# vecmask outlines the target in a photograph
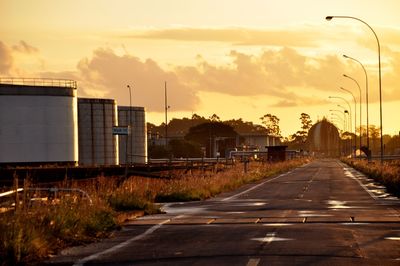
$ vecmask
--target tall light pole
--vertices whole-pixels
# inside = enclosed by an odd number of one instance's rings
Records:
[[[339,99],[345,102],[349,108],[351,114],[352,110],[350,104],[345,98],[337,96],[330,96],[327,98],[332,99]],[[350,132],[351,134],[351,129]]]
[[[131,89],[130,85],[126,85],[129,90],[129,109],[127,113],[126,114],[127,122],[127,126],[126,124],[128,131],[126,137],[126,143],[125,147],[126,151],[125,156],[125,178],[129,177],[128,176],[128,153],[129,145],[128,147],[129,140],[129,136],[131,133],[131,115],[130,113],[132,108],[131,107]],[[131,147],[132,149],[132,145],[131,143]]]
[[[354,135],[356,138],[357,134],[356,136],[357,129],[356,131],[357,125],[357,101],[355,96],[354,98],[354,94],[350,91],[345,89],[346,88],[340,87],[340,89],[345,91],[346,92],[350,93],[353,98],[354,104]],[[355,138],[354,142],[354,146],[356,146],[356,141],[357,141]],[[360,132],[360,139],[361,137],[361,130]],[[360,127],[361,129],[361,125],[360,123]],[[361,145],[360,148],[361,150]],[[350,111],[351,113],[351,110]]]
[[[345,113],[346,112],[335,109],[331,109],[329,110],[331,113],[331,115],[335,115],[341,119],[342,119],[344,127],[344,131],[347,131],[348,130],[348,126],[347,124],[349,123],[346,123],[346,118]],[[337,113],[335,113],[333,112],[338,112],[338,113],[343,114],[343,119],[341,118],[340,117]]]
[[[167,89],[167,83],[165,80],[165,141],[166,149],[168,146],[168,109],[171,107],[169,106],[168,106]]]
[[[345,120],[342,118],[336,113],[331,112],[333,113],[331,113],[331,118],[333,118],[338,120],[340,120],[338,121],[343,123],[343,134],[346,130],[346,127]]]
[[[361,135],[363,134],[361,134],[362,128],[361,130],[362,118],[362,94],[360,86],[358,82],[353,78],[345,74],[343,74],[343,76],[349,79],[350,79],[355,82],[359,90],[360,99],[359,103],[360,117],[360,129],[359,127],[360,131],[360,149],[361,151],[362,143],[362,139]]]
[[[379,90],[380,110],[380,147],[381,163],[383,163],[383,137],[382,116],[382,88],[381,83],[382,85],[381,78],[381,62],[380,47],[380,43],[378,38],[375,32],[371,26],[369,24],[362,20],[358,18],[349,16],[328,16],[327,15],[326,20],[330,21],[334,18],[338,18],[351,19],[356,20],[364,24],[371,30],[375,37],[377,42],[378,52],[378,61],[379,81]]]
[[[337,106],[343,109],[344,114],[347,114],[348,116],[348,123],[346,119],[346,121],[348,124],[349,131],[351,132],[352,124],[352,116],[350,112],[343,106],[339,104]],[[355,145],[356,147],[356,142]]]
[[[368,76],[365,68],[363,64],[358,60],[352,57],[345,55],[343,55],[343,57],[355,61],[360,64],[364,72],[365,76],[366,95],[366,130],[367,146],[368,151],[369,149],[369,110],[368,90]],[[361,131],[360,133],[360,138],[361,136]]]
[[[345,131],[349,132],[351,135],[351,127],[352,121],[351,116],[348,110],[346,110],[346,108],[340,105],[336,105],[339,107],[343,109],[343,111],[342,111],[335,109],[329,111],[335,111],[341,114],[342,112],[343,114],[343,118]],[[354,154],[352,152],[352,139],[350,136],[350,150],[349,148],[350,154]],[[331,113],[331,115],[335,115],[339,116],[335,113]],[[348,120],[346,119],[346,113],[348,116]],[[350,124],[348,121],[349,120],[350,120]],[[346,130],[346,126],[347,124],[347,128]]]
[[[130,143],[130,153],[129,160],[131,164],[132,162],[133,151],[132,148],[132,114],[131,116],[132,108],[132,100],[131,89],[130,85],[127,85],[127,87],[129,90],[129,119],[127,141],[129,140],[129,135],[131,136]]]

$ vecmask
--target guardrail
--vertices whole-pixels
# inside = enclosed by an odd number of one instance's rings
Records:
[[[73,80],[65,79],[61,79],[39,78],[24,78],[4,77],[0,77],[0,84],[21,85],[39,86],[52,87],[58,87],[77,88],[77,82]]]

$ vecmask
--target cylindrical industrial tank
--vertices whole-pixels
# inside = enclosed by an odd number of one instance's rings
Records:
[[[130,163],[147,163],[147,129],[145,109],[144,107],[136,107],[118,106],[118,126],[130,126],[130,133],[128,136],[120,135],[119,138],[119,156],[121,164]],[[128,146],[126,142],[128,138]]]
[[[82,98],[78,98],[78,122],[79,128],[78,132],[79,136],[79,165],[117,165],[119,156],[118,151],[118,138],[112,134],[112,128],[118,125],[117,116],[117,108],[116,101],[111,99]]]
[[[315,153],[317,156],[330,157],[334,157],[339,156],[340,150],[340,139],[338,130],[335,125],[329,122],[325,119],[323,119],[312,126],[309,131],[307,140],[308,146],[310,151]]]
[[[47,164],[51,163],[70,164],[76,164],[78,160],[78,140],[76,82],[69,80],[37,79],[30,79],[0,78],[0,164]]]

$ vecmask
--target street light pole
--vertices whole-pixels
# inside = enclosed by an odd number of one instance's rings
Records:
[[[346,119],[347,124],[348,123],[348,127],[351,134],[352,124],[352,116],[350,112],[343,106],[339,104],[337,106],[343,109],[343,112],[348,115],[348,121]],[[355,145],[356,147],[356,142]]]
[[[356,128],[357,112],[356,103],[357,103],[356,99],[353,93],[350,91],[342,87],[339,88],[341,89],[349,93],[350,93],[353,98],[354,103],[355,115],[354,127],[355,131],[355,137],[356,135]],[[360,139],[361,137],[361,119],[360,121]],[[360,147],[359,147],[361,151],[361,141],[360,143]],[[356,139],[355,141],[355,147],[356,145]]]
[[[342,100],[346,103],[349,108],[351,114],[352,110],[350,104],[345,98],[337,96],[330,96],[327,98],[332,99],[338,99]],[[352,140],[351,138],[351,142],[352,144]],[[351,129],[350,132],[351,134]],[[354,134],[355,136],[355,131]],[[355,142],[356,144],[356,139]]]
[[[129,140],[129,136],[131,133],[131,113],[130,115],[131,109],[131,89],[130,85],[126,85],[129,90],[129,109],[127,113],[126,114],[126,118],[130,120],[127,121],[127,126],[126,124],[128,131],[126,137],[126,143],[125,147],[126,151],[125,156],[125,178],[129,177],[128,176],[128,151],[129,145],[128,147]],[[132,145],[131,143],[131,147],[132,149]]]
[[[168,109],[171,107],[169,106],[168,106],[167,89],[167,83],[165,80],[165,144],[167,149],[168,147]]]
[[[131,115],[132,109],[132,100],[131,89],[130,85],[127,85],[127,87],[129,90],[129,122],[128,129],[129,127],[128,136],[130,135],[130,154],[129,159],[131,165],[132,162],[132,157],[133,153],[132,144],[132,113]],[[129,138],[128,139],[129,141]]]
[[[345,74],[343,74],[343,76],[349,79],[350,79],[355,82],[359,90],[360,100],[359,104],[360,114],[360,122],[359,124],[360,128],[359,126],[360,134],[360,149],[361,151],[362,143],[362,133],[361,135],[362,131],[361,127],[362,121],[362,94],[361,89],[358,82],[353,78]]]
[[[365,75],[366,93],[366,130],[367,146],[368,151],[369,149],[369,108],[368,89],[368,76],[365,68],[363,64],[358,60],[352,57],[345,55],[342,56],[345,58],[350,59],[359,63],[361,66],[363,70]],[[360,132],[360,136],[361,138],[361,134]]]
[[[328,110],[332,112],[331,115],[335,115],[340,118],[338,114],[337,116],[337,113],[333,113],[333,112],[337,112],[341,114],[343,113],[343,116],[344,132],[348,131],[351,135],[351,116],[348,110],[342,106],[341,105],[337,105],[337,106],[342,108],[344,110],[342,111],[335,109]],[[352,139],[350,136],[350,147],[349,152],[351,156],[352,153]],[[348,119],[346,119],[346,114],[348,115]],[[350,122],[349,124],[348,120],[349,118]],[[346,144],[345,146],[347,146]]]
[[[364,21],[358,18],[349,16],[328,16],[327,15],[326,20],[330,21],[334,18],[338,18],[353,19],[358,21],[364,24],[371,30],[375,37],[377,42],[378,50],[378,61],[379,81],[379,90],[380,110],[380,149],[381,165],[383,162],[383,152],[384,154],[383,147],[383,137],[382,116],[382,88],[381,83],[382,85],[381,78],[381,60],[380,47],[380,43],[376,33],[370,25]]]

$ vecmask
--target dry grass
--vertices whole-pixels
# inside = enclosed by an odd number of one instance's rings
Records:
[[[400,161],[384,162],[381,166],[380,162],[374,162],[376,161],[369,162],[365,160],[361,160],[343,159],[344,162],[363,173],[369,177],[380,183],[386,187],[388,191],[397,196],[400,197]]]
[[[94,201],[91,205],[87,199],[72,194],[58,195],[57,199],[43,204],[26,207],[14,213],[0,214],[0,256],[2,265],[26,264],[40,261],[63,247],[88,242],[109,235],[111,231],[119,226],[118,213],[136,210],[141,210],[146,214],[158,213],[159,209],[155,202],[200,200],[209,198],[223,192],[235,189],[246,183],[254,182],[261,179],[284,172],[305,163],[304,159],[271,164],[250,163],[248,172],[244,173],[242,163],[217,173],[196,171],[189,174],[175,173],[171,179],[158,179],[133,176],[119,184],[116,178],[99,177],[95,180],[83,181],[75,181],[71,184],[64,183],[60,186],[77,187],[86,191]]]
[[[55,251],[67,245],[84,243],[92,241],[97,238],[106,236],[108,232],[116,227],[113,212],[108,206],[100,202],[95,202],[92,206],[85,200],[80,200],[74,201],[68,200],[64,200],[59,203],[32,207],[12,213],[2,214],[0,222],[0,230],[1,234],[0,243],[0,257],[4,258],[1,264],[6,265],[24,264],[39,261]]]

